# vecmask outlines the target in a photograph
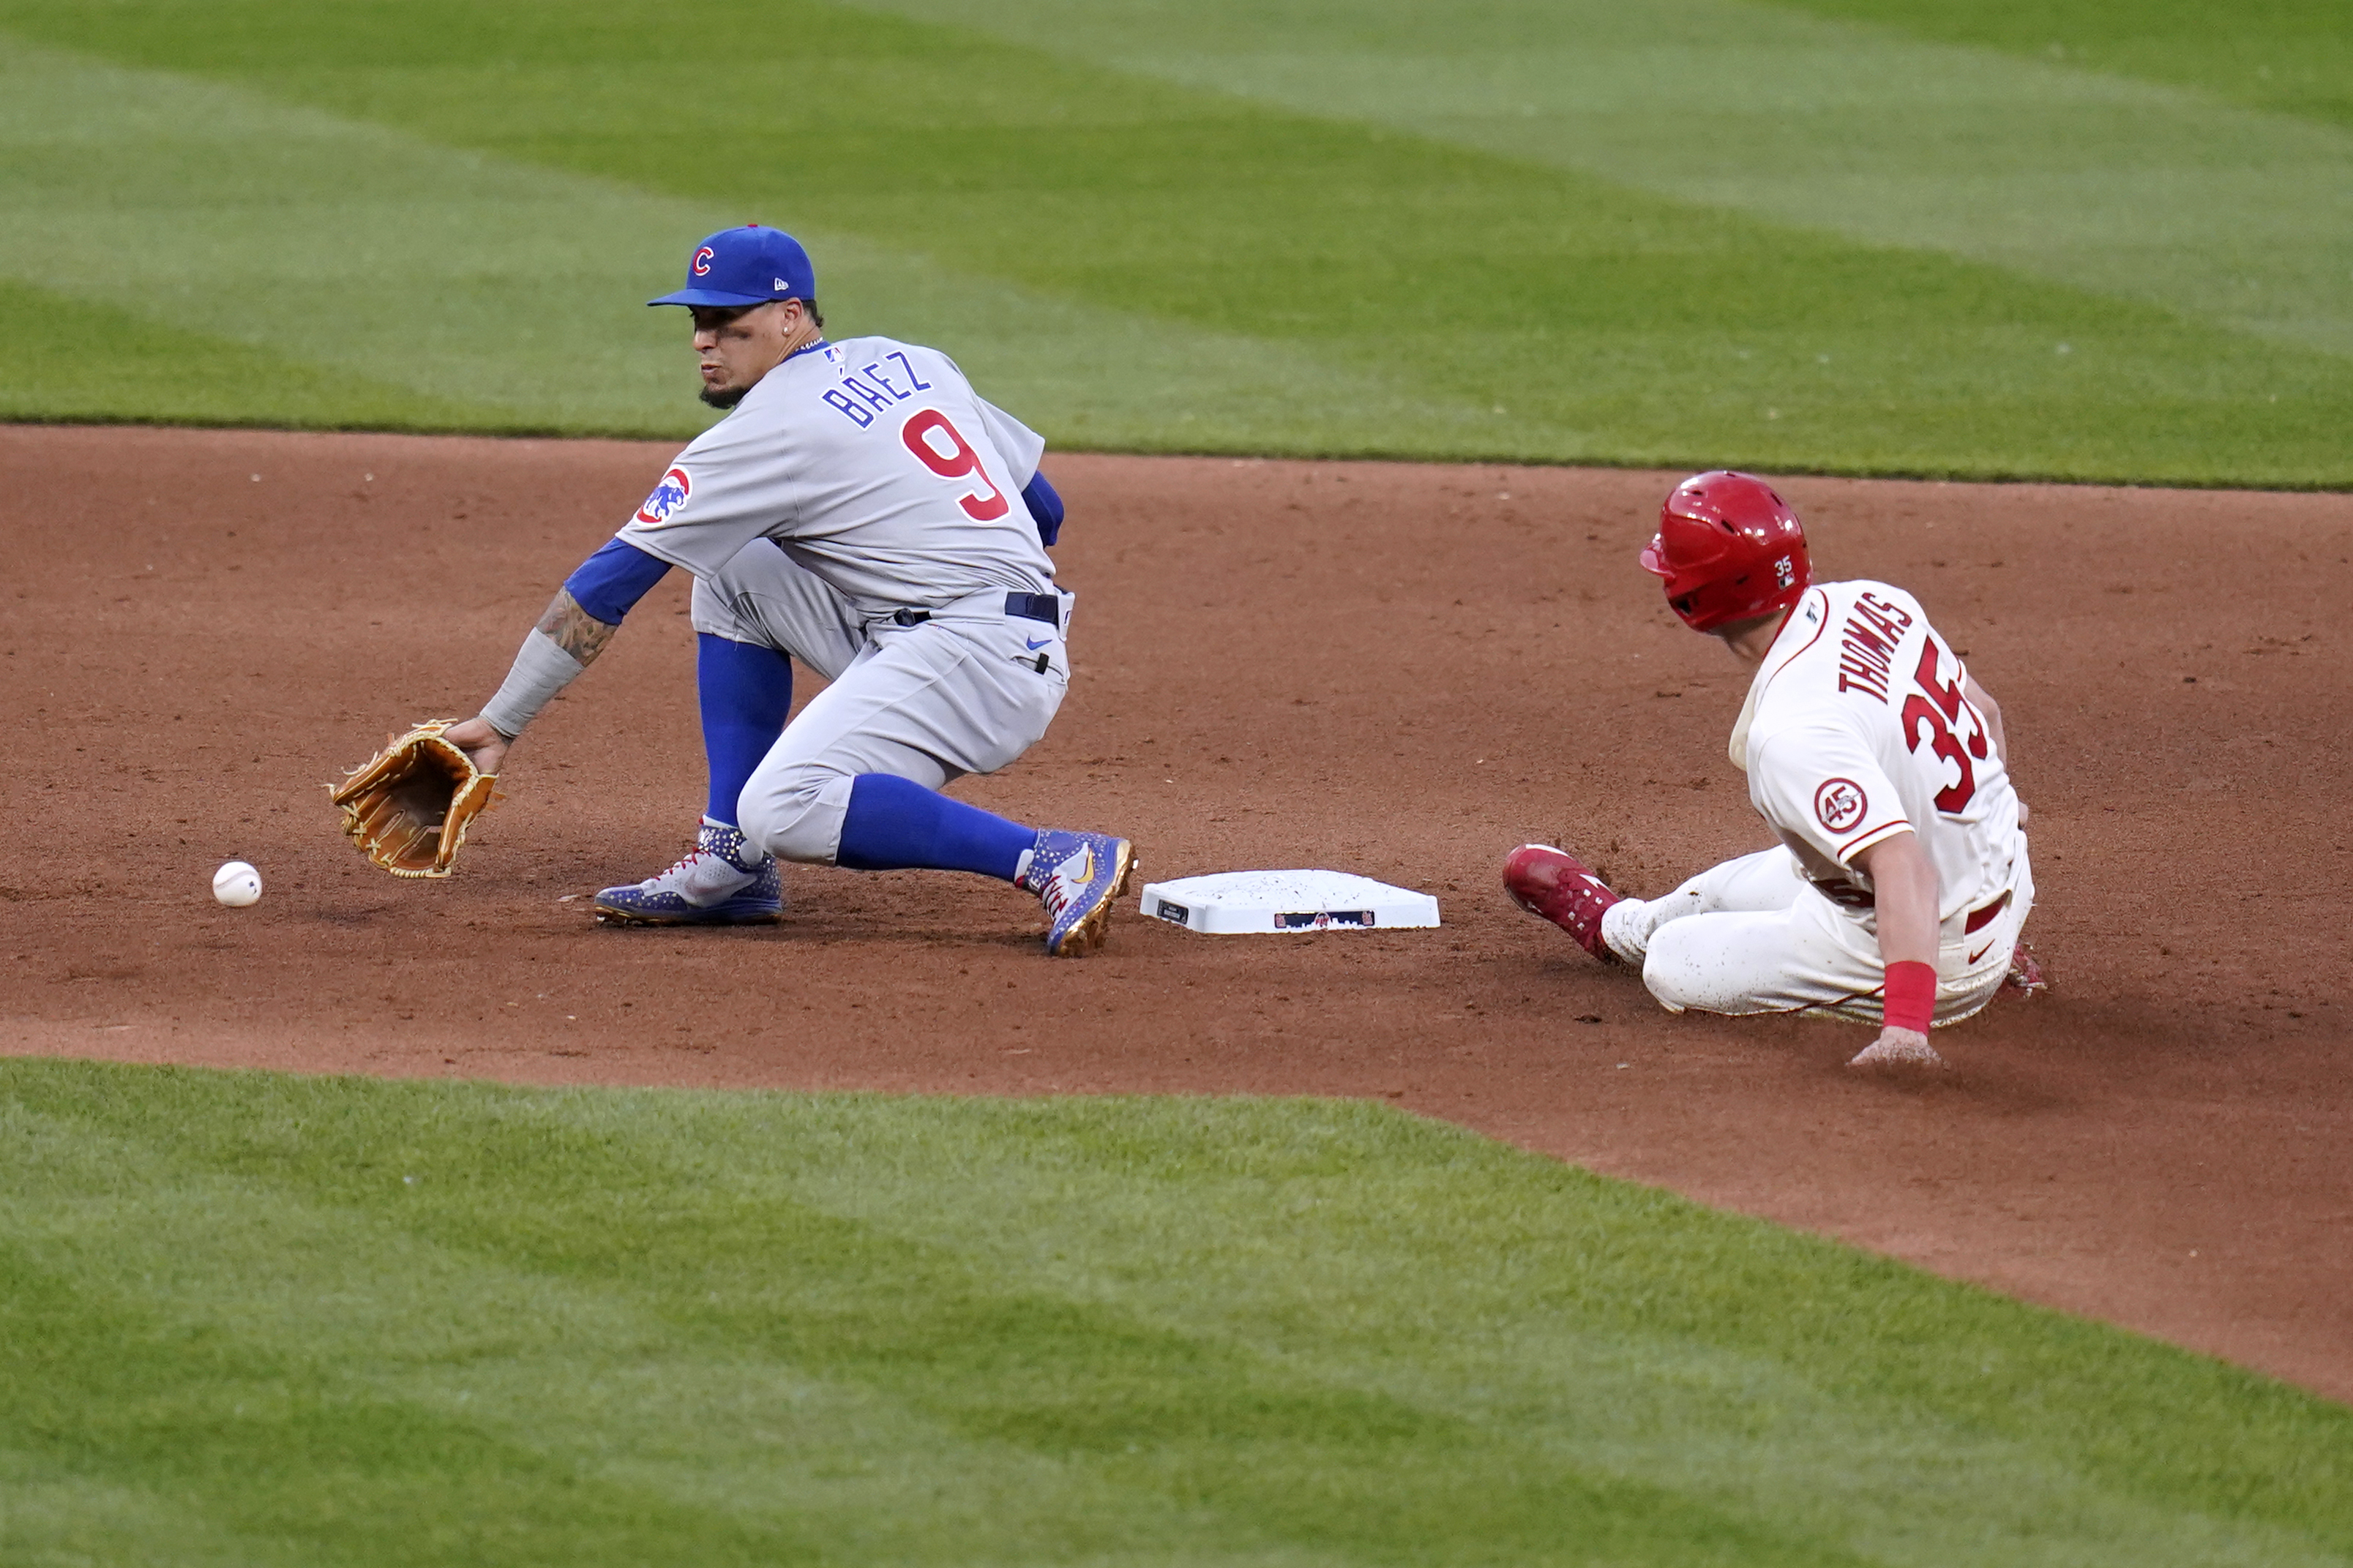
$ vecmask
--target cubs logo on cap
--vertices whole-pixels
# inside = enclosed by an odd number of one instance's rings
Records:
[[[814,268],[802,245],[786,232],[754,224],[720,231],[704,238],[691,254],[684,289],[649,300],[649,305],[743,307],[788,299],[815,300]]]
[[[674,466],[669,469],[635,514],[636,521],[649,527],[660,526],[668,521],[691,495],[691,477],[683,468]]]

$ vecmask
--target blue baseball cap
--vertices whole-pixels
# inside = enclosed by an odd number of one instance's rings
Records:
[[[691,255],[685,288],[648,301],[649,305],[735,307],[756,305],[788,299],[815,300],[814,269],[804,247],[786,232],[752,224],[720,231],[704,238]]]

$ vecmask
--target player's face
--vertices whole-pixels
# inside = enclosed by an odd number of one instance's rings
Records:
[[[702,400],[715,406],[731,407],[783,358],[786,343],[801,316],[797,301],[783,301],[738,310],[696,307],[692,311],[694,325],[692,342],[699,358]]]

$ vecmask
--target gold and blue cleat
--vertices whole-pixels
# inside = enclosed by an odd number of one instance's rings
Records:
[[[1136,864],[1131,842],[1110,835],[1047,829],[1039,831],[1029,862],[1016,884],[1038,895],[1050,920],[1044,944],[1050,956],[1081,956],[1100,947],[1105,940],[1113,902],[1126,892]]]

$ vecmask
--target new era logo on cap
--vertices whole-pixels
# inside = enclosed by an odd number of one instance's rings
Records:
[[[723,307],[762,304],[783,299],[815,300],[814,269],[805,250],[794,237],[784,231],[757,225],[747,225],[707,236],[691,253],[685,288],[649,300],[649,304]]]

